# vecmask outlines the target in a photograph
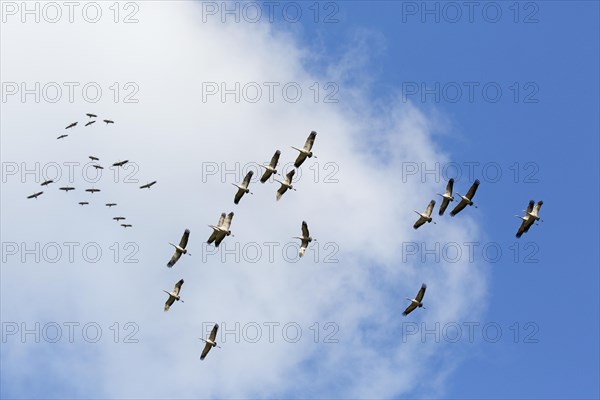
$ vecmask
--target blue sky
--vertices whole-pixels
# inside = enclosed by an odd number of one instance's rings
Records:
[[[140,180],[158,179],[157,191],[142,194],[117,188],[120,198],[140,205],[126,209],[142,228],[134,237],[104,224],[104,210],[91,211],[95,229],[71,223],[73,215],[55,195],[22,205],[33,184],[12,179],[2,183],[2,242],[96,240],[104,246],[132,241],[139,245],[139,264],[83,263],[84,269],[65,263],[22,263],[14,258],[2,263],[2,322],[97,321],[107,334],[113,322],[137,321],[140,344],[86,343],[21,343],[10,338],[2,347],[2,398],[175,396],[179,398],[245,397],[438,398],[598,398],[600,298],[598,214],[599,178],[599,6],[597,2],[482,2],[469,23],[465,8],[455,24],[446,2],[320,2],[318,23],[314,23],[314,3],[301,3],[303,19],[291,24],[277,12],[274,24],[220,24],[212,15],[204,26],[198,4],[141,3],[140,25],[99,25],[2,24],[2,81],[98,81],[107,87],[113,82],[135,81],[140,87],[139,104],[92,103],[2,102],[2,162],[73,160],[74,154],[100,150],[116,160],[127,157],[140,163]],[[201,182],[199,162],[267,161],[275,145],[290,159],[289,145],[300,145],[311,128],[318,131],[319,162],[334,161],[339,167],[339,185],[298,181],[298,193],[288,193],[274,211],[260,187],[236,208],[235,231],[238,242],[273,240],[256,226],[264,224],[279,237],[296,236],[297,220],[308,219],[315,237],[339,245],[341,264],[219,262],[214,258],[196,268],[206,230],[230,204],[230,180]],[[314,321],[339,323],[338,344],[242,343],[211,354],[209,366],[197,362],[200,321],[297,321],[306,332]],[[260,104],[202,103],[197,95],[200,80],[300,81],[305,89],[314,81],[337,83],[339,104],[289,103]],[[477,209],[470,207],[453,220],[447,215],[413,232],[413,209],[421,209],[445,184],[444,177],[403,175],[410,165],[434,167],[436,162],[461,166],[455,189],[463,194],[472,182],[465,176],[469,164],[482,182],[476,197]],[[53,147],[55,128],[94,107],[122,122],[120,130],[46,152],[28,147],[29,140],[46,140]],[[415,256],[403,263],[401,242],[425,245],[478,241],[503,251],[497,262],[489,262],[478,249],[474,261],[453,264]],[[426,324],[430,329],[436,322],[500,326],[502,337],[493,344],[477,327],[473,344],[463,338],[454,344],[403,336],[407,324]],[[168,271],[163,264],[171,254],[166,242],[175,240],[187,226],[192,230],[193,255]],[[518,215],[530,199],[543,200],[542,223],[517,241]],[[184,275],[186,300],[164,316],[162,291]],[[428,282],[427,307],[402,320],[401,312],[422,281]],[[66,42],[81,56],[65,64],[66,53],[49,53],[39,37]],[[77,284],[86,295],[73,302],[63,291]],[[503,91],[496,103],[485,97],[483,86]],[[423,4],[441,9],[439,23],[432,14],[421,15]],[[432,89],[439,83],[439,102],[430,94],[421,98],[421,87]],[[362,236],[355,227],[381,230],[381,236]],[[495,24],[489,18],[498,8],[502,14]],[[452,101],[455,87],[463,89],[460,99]],[[178,368],[170,368],[160,361],[168,357]],[[467,84],[475,88],[473,100],[468,99]],[[42,70],[36,60],[43,56],[48,64]],[[34,111],[42,116],[38,122],[27,117]],[[242,132],[262,132],[256,139]],[[58,211],[48,216],[46,204]],[[8,44],[7,32],[18,39]],[[338,22],[324,23],[327,14]],[[159,20],[169,24],[160,32]],[[385,218],[395,223],[376,224]]]

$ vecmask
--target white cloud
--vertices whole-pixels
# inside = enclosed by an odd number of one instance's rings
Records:
[[[2,82],[98,82],[107,90],[98,104],[6,101],[2,106],[2,162],[86,162],[90,153],[107,163],[127,158],[138,164],[140,184],[157,178],[158,183],[151,191],[139,191],[136,184],[112,183],[108,177],[97,184],[104,191],[95,196],[79,192],[64,194],[51,187],[37,200],[24,200],[37,186],[30,175],[23,185],[13,176],[2,187],[2,242],[98,242],[104,251],[100,263],[87,263],[78,255],[76,263],[21,263],[15,255],[2,265],[2,321],[98,322],[104,331],[99,343],[22,344],[9,337],[2,356],[3,383],[29,374],[44,375],[49,371],[28,371],[27,366],[44,349],[62,372],[51,396],[145,398],[314,396],[319,397],[395,397],[416,390],[427,392],[443,390],[443,381],[454,366],[439,356],[453,350],[452,345],[400,340],[404,297],[414,295],[422,282],[428,282],[427,309],[411,315],[410,321],[443,322],[477,318],[485,301],[485,273],[467,261],[449,265],[401,261],[401,243],[411,241],[467,242],[478,236],[480,230],[467,214],[451,221],[445,217],[414,232],[415,209],[422,210],[443,184],[401,181],[401,162],[443,162],[448,156],[434,144],[432,120],[412,105],[394,99],[384,107],[369,104],[368,88],[350,85],[347,77],[363,75],[364,63],[353,69],[350,54],[319,75],[304,68],[311,52],[293,37],[264,24],[200,23],[199,5],[189,2],[146,2],[141,5],[138,24],[29,24],[7,23],[2,27]],[[242,176],[210,177],[202,183],[202,162],[232,165],[268,161],[275,149],[282,149],[282,163],[292,162],[297,154],[289,146],[301,146],[310,130],[319,131],[314,149],[317,158],[305,162],[296,189],[275,203],[276,183],[254,183],[238,207],[233,204],[234,182]],[[203,244],[221,212],[236,211],[226,248],[266,242],[289,243],[306,219],[319,246],[318,264],[311,260],[313,253],[296,263],[286,263],[278,246],[273,263],[267,261],[266,247],[258,263],[226,261],[211,255],[202,263]],[[279,96],[271,103],[202,101],[202,82],[297,82],[304,90],[299,103],[288,103]],[[202,322],[256,323],[264,327],[259,343],[227,341],[203,362],[198,361]],[[112,103],[108,88],[113,82],[139,84],[138,104]],[[314,103],[309,86],[330,81],[339,82],[339,104]],[[177,240],[185,228],[191,229],[189,251],[171,271],[165,265],[172,252],[167,242]],[[113,343],[111,325],[116,322],[134,321],[139,327],[137,344]],[[112,263],[111,244],[137,242],[139,264]],[[162,311],[166,291],[183,276],[182,299],[167,314]],[[279,328],[289,322],[297,322],[304,332],[298,344],[284,341]],[[116,125],[81,127],[86,111],[114,118]],[[322,343],[327,321],[338,324],[337,343]],[[328,241],[337,244],[339,263],[322,263]],[[125,214],[135,229],[125,231],[110,220],[114,212]],[[72,119],[81,123],[63,143],[54,139]],[[337,183],[323,183],[327,162],[335,163]],[[274,343],[268,343],[265,322],[279,322]],[[3,393],[30,394],[28,386],[3,386]],[[430,389],[414,386],[421,376],[437,377]],[[75,205],[83,197],[97,199],[87,210]],[[95,204],[116,200],[118,212]],[[319,344],[314,343],[313,323],[319,322]],[[79,176],[74,184],[82,190],[86,185]],[[358,39],[356,46],[368,51],[368,45]]]

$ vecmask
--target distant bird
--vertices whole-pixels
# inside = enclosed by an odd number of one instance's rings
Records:
[[[148,188],[149,190],[155,183],[156,185],[157,181],[153,181],[144,185],[140,186],[140,189]]]
[[[44,181],[42,184],[41,182],[41,186],[45,186],[50,185],[48,184],[55,182],[52,180],[48,180]]]
[[[115,206],[118,204],[116,203],[106,203],[105,206],[109,207],[109,208],[113,206]]]
[[[91,188],[89,189],[84,190],[87,192],[93,193],[92,194],[96,192],[100,192],[101,191],[100,189]]]
[[[88,122],[85,124],[85,128],[86,127],[90,125],[95,123],[96,121],[97,120],[93,120]]]
[[[70,124],[64,129],[69,129],[76,126],[78,123],[79,122],[74,122]]]
[[[132,225],[130,224],[121,224],[121,226],[125,228],[132,227]]]
[[[215,324],[211,332],[208,340],[201,338],[199,339],[205,342],[205,346],[201,354],[200,359],[200,360],[204,360],[212,347],[219,347],[216,342],[216,337],[219,326],[218,324]]]
[[[75,188],[74,187],[70,187],[66,186],[68,187],[60,187],[59,190],[62,190],[66,192],[73,190],[75,190]]]
[[[91,118],[97,118],[97,115],[89,113],[88,113],[85,115]]]
[[[169,295],[169,297],[166,302],[164,307],[164,311],[167,312],[175,301],[180,301],[183,303],[184,301],[180,298],[179,294],[184,281],[185,280],[181,279],[175,284],[175,286],[172,292],[167,292],[166,290],[162,290]]]
[[[99,169],[103,169],[105,168],[99,165],[93,165],[94,168]]]
[[[461,211],[468,205],[470,206],[474,205],[472,200],[480,183],[480,182],[477,178],[470,188],[465,196],[463,196],[458,193],[455,193],[461,197],[461,200],[457,206],[451,211],[450,215],[453,217]],[[476,204],[474,208],[477,208]]]
[[[523,217],[517,215],[515,216],[523,220],[516,234],[516,238],[520,238],[524,232],[525,234],[537,220],[540,220],[539,215],[539,211],[542,205],[543,205],[543,201],[539,201],[536,205],[534,200],[530,200],[527,208]]]
[[[418,214],[420,217],[415,223],[413,227],[415,229],[419,228],[421,226],[427,222],[428,223],[432,222],[431,214],[435,205],[435,200],[431,200],[426,209],[423,213],[419,213],[419,212],[415,210],[414,212]]]
[[[82,201],[84,202],[80,202],[77,204],[84,206],[84,205],[88,205],[89,203],[90,202]]]
[[[302,257],[305,253],[306,250],[308,246],[313,240],[316,241],[316,238],[312,238],[309,234],[309,232],[307,224],[305,221],[302,221],[302,237],[293,237],[293,238],[301,240],[301,244],[299,252],[299,257]]]
[[[106,119],[102,121],[104,122],[108,125],[109,124],[114,124],[114,122],[115,121]]]
[[[127,218],[120,216],[116,216],[118,217],[113,217],[113,220],[116,220],[117,222],[121,220],[125,220]]]
[[[294,165],[297,168],[299,168],[306,158],[312,158],[313,154],[312,149],[317,133],[316,131],[312,131],[309,135],[307,139],[303,148],[301,149],[291,146],[294,149],[300,152],[300,153],[296,159]],[[313,157],[317,158],[316,156]]]
[[[57,139],[62,139],[68,136],[68,134],[63,134],[59,136],[58,135]]]
[[[89,156],[89,158],[93,161],[99,161],[99,158],[98,158],[94,156]]]
[[[226,236],[232,236],[230,229],[231,222],[234,215],[231,211],[227,216],[224,212],[221,215],[217,226],[211,225],[207,225],[213,229],[213,231],[207,242],[208,244],[215,243],[215,247],[218,247],[219,245]]]
[[[454,197],[452,196],[453,190],[454,179],[450,178],[447,184],[446,189],[444,194],[438,193],[436,194],[441,195],[443,199],[439,210],[439,215],[442,216],[450,202],[454,201]]]
[[[170,260],[167,265],[170,268],[174,266],[177,261],[178,261],[182,254],[188,254],[188,252],[185,248],[187,245],[190,233],[190,229],[186,229],[182,237],[178,246],[172,243],[168,243],[175,247],[175,252]]]
[[[129,160],[124,160],[122,161],[116,162],[112,165],[115,166],[122,166],[129,162]]]
[[[234,202],[235,204],[239,204],[239,202],[245,193],[248,193],[253,194],[248,188],[251,179],[253,175],[253,171],[249,171],[246,175],[241,185],[233,184],[234,183],[231,184],[235,186],[239,189],[238,190],[234,198]]]
[[[280,183],[281,185],[276,194],[276,200],[279,201],[283,194],[289,189],[296,190],[292,185],[292,180],[296,169],[292,169],[286,176],[285,180],[282,182],[276,179],[274,180]]]
[[[422,300],[424,296],[427,287],[425,283],[423,283],[415,299],[405,298],[410,301],[411,301],[411,304],[407,307],[403,313],[404,317],[410,313],[417,308],[425,308],[423,305]]]
[[[27,199],[29,199],[33,198],[38,199],[36,198],[45,192],[41,191],[39,192],[37,192],[31,195],[27,196]]]
[[[261,165],[259,165],[265,169],[265,171],[262,176],[260,180],[261,183],[265,183],[273,174],[277,174],[277,170],[276,169],[280,155],[281,154],[280,150],[277,150],[272,157],[272,158],[268,166]]]

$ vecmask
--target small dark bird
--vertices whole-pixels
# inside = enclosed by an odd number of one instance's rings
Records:
[[[93,161],[99,161],[99,158],[98,158],[94,156],[89,156],[89,158]]]
[[[118,221],[122,220],[124,220],[127,218],[120,216],[119,217],[115,217],[112,219]]]
[[[87,192],[93,193],[92,194],[96,192],[100,192],[101,191],[100,189],[91,188],[89,189],[84,190]]]
[[[41,182],[41,186],[45,186],[50,185],[48,184],[55,182],[52,180],[48,180],[44,181],[42,184]]]
[[[84,202],[80,202],[77,204],[84,206],[84,205],[88,205],[90,203],[88,202],[82,201]]]
[[[405,298],[411,302],[411,303],[405,310],[402,314],[404,316],[408,315],[410,313],[417,308],[425,308],[422,302],[427,286],[425,283],[423,283],[415,299]]]
[[[105,205],[110,208],[110,207],[115,206],[118,204],[116,203],[106,203]]]
[[[43,191],[41,191],[36,193],[35,193],[29,196],[27,196],[27,199],[36,198],[42,194],[43,194]]]
[[[99,169],[104,169],[102,166],[98,165],[93,165],[94,168]]]
[[[129,160],[125,160],[123,161],[116,162],[112,165],[115,166],[122,166],[129,162]]]
[[[121,224],[121,226],[125,228],[132,227],[132,225],[130,224]]]
[[[69,129],[76,126],[78,123],[79,122],[75,122],[70,124],[64,129]]]
[[[88,113],[85,115],[91,118],[97,118],[97,115],[89,113]]]
[[[93,120],[88,122],[85,124],[85,128],[86,127],[96,122],[96,120]]]
[[[67,134],[63,134],[59,136],[58,135],[57,139],[62,139],[68,136]]]
[[[106,119],[102,121],[104,122],[108,125],[109,124],[114,124],[114,122],[115,121]]]
[[[140,189],[142,189],[146,188],[151,189],[149,188],[158,182],[156,181],[152,181],[154,182],[151,182],[147,184],[140,186]]]
[[[75,190],[75,188],[73,187],[62,187],[58,189],[61,190],[62,190],[66,192],[73,190]]]

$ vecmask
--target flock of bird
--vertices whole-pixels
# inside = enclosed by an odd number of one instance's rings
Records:
[[[521,224],[516,234],[517,239],[521,237],[523,233],[528,232],[532,225],[538,221],[542,221],[539,216],[539,211],[544,201],[539,201],[536,205],[534,200],[530,200],[524,216],[514,215],[518,218],[522,220]],[[476,192],[481,182],[477,178],[464,196],[456,193],[462,199],[449,214],[453,217],[459,213],[467,206],[473,206],[477,208],[473,201]],[[436,194],[442,197],[442,203],[439,210],[439,215],[442,216],[450,203],[455,200],[453,194],[454,179],[450,178],[447,183],[445,192]],[[431,200],[424,212],[420,213],[415,210],[414,212],[418,214],[419,218],[412,228],[417,229],[426,223],[434,222],[431,216],[436,203],[435,200]],[[424,282],[419,291],[414,299],[405,298],[411,302],[402,314],[406,316],[417,308],[424,308],[422,302],[427,286]]]
[[[299,152],[294,164],[294,169],[287,173],[283,181],[273,179],[281,184],[276,193],[276,201],[279,201],[287,190],[296,190],[291,183],[296,169],[300,167],[306,159],[314,157],[312,150],[317,133],[313,130],[308,137],[303,148],[291,147]],[[222,212],[217,225],[207,225],[213,230],[206,243],[219,247],[220,243],[228,236],[234,236],[230,229],[234,213],[227,214]],[[172,268],[183,255],[191,255],[186,248],[189,240],[190,230],[186,228],[178,245],[169,243],[175,250],[166,267]],[[261,165],[265,170],[260,179],[260,183],[266,183],[272,175],[278,175],[277,167],[281,153],[277,149],[268,165]],[[254,171],[248,171],[241,184],[232,184],[238,188],[234,198],[234,204],[238,205],[245,194],[252,194],[249,189],[250,184]],[[176,301],[182,301],[180,295],[184,279],[180,279],[175,285],[171,292],[162,290],[169,295],[163,309],[166,313]],[[218,324],[215,324],[208,338],[198,338],[206,343],[199,359],[204,360],[211,349],[217,347],[216,336],[219,328]],[[301,240],[299,256],[302,257],[310,243],[315,239],[310,236],[306,221],[302,221],[302,236],[293,238]]]
[[[299,168],[307,158],[316,158],[312,150],[317,133],[312,130],[302,148],[290,146],[299,153],[294,163],[295,168],[288,172],[283,181],[273,179],[281,185],[275,194],[277,202],[289,190],[296,190],[292,185],[295,169]],[[217,225],[207,225],[213,230],[206,243],[219,247],[220,243],[228,236],[234,236],[230,229],[234,213],[227,214],[222,212]],[[530,229],[533,224],[540,220],[539,213],[543,201],[536,203],[531,199],[523,216],[516,215],[522,222],[515,236],[519,238]],[[477,178],[465,195],[454,193],[461,199],[450,213],[453,218],[468,206],[475,206],[473,200],[480,183]],[[189,240],[190,230],[186,228],[178,245],[168,243],[176,249],[166,266],[172,268],[184,254],[191,255],[186,248]],[[269,165],[259,165],[265,170],[260,179],[260,183],[266,183],[272,175],[278,175],[277,166],[282,151],[277,150],[272,157]],[[238,189],[234,197],[234,204],[238,205],[245,194],[254,194],[248,190],[253,176],[253,171],[249,171],[240,184],[232,183]],[[424,282],[414,298],[405,298],[411,302],[402,314],[406,316],[418,308],[424,308],[423,299],[427,286]],[[449,204],[455,200],[453,193],[454,180],[452,177],[447,183],[445,193],[436,193],[443,198],[438,214],[442,217]],[[301,241],[299,252],[301,258],[311,242],[317,240],[310,236],[307,221],[302,221],[301,230],[302,236],[292,237]],[[424,212],[414,211],[420,216],[412,228],[417,229],[426,223],[434,222],[432,216],[436,202],[432,199]],[[171,292],[162,290],[169,295],[164,307],[164,312],[168,311],[176,300],[183,302],[180,295],[184,279],[179,279]],[[215,339],[220,325],[215,324],[207,339],[198,338],[206,343],[199,359],[204,360],[212,347],[219,347]],[[116,167],[121,167],[130,161],[124,160],[111,164]],[[139,187],[142,189],[151,187],[158,181],[153,181]],[[40,190],[26,198],[36,198],[44,193]],[[89,188],[84,191],[91,193],[99,192],[101,189]],[[58,188],[66,192],[76,189],[68,186]],[[126,218],[118,215],[112,219],[119,222]],[[68,125],[65,129],[70,129],[76,126],[77,121]],[[98,162],[99,158],[92,156],[88,157],[94,162]],[[48,180],[40,185],[47,186],[54,181]],[[104,119],[105,124],[114,124],[112,120]],[[90,118],[97,118],[96,114],[85,114]],[[80,206],[89,205],[88,201],[81,201]],[[117,205],[116,203],[105,203],[110,208]],[[122,223],[123,228],[132,227],[131,224]],[[90,120],[85,126],[93,124],[97,120]],[[63,139],[69,135],[62,134],[57,139]],[[93,166],[98,169],[104,169],[97,163]]]
[[[98,170],[102,170],[105,168],[99,164],[100,159],[95,156],[87,156],[94,163],[92,166]],[[97,121],[91,118],[98,118],[97,114],[88,113],[85,115],[91,119],[84,125],[87,127],[91,125]],[[118,161],[112,164],[113,167],[122,167],[127,164],[130,160],[121,160],[123,161]],[[66,193],[76,190],[76,188],[71,186],[63,186],[58,189]],[[27,199],[37,198],[45,192],[43,191],[39,191],[27,196]],[[85,192],[93,194],[101,191],[102,190],[93,187],[85,189]],[[153,181],[139,187],[140,189],[151,188],[158,181]],[[77,126],[78,121],[68,124],[64,129],[71,129]],[[54,182],[54,180],[46,180],[40,184],[42,186],[48,186]],[[118,222],[125,220],[126,218],[122,216],[117,216],[112,219]],[[125,228],[130,228],[134,225],[127,223],[122,223],[119,225]],[[77,203],[82,206],[90,205],[90,201],[81,201]],[[111,208],[118,205],[116,203],[106,203],[105,206]],[[108,125],[110,124],[114,124],[114,121],[109,119],[102,120]],[[66,134],[62,134],[57,137],[57,139],[63,139],[70,135]]]

